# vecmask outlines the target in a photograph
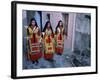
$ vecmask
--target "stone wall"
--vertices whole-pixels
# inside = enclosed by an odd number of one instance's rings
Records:
[[[75,31],[75,39],[74,48],[77,49],[78,48],[80,50],[87,49],[85,48],[90,48],[90,47],[91,41],[90,43],[91,39],[91,24],[90,26],[91,22],[91,19],[90,14],[84,14],[86,13],[82,14],[83,13],[79,14],[79,12],[76,16],[76,20]]]

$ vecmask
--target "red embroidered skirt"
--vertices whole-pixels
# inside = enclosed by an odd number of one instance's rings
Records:
[[[30,54],[30,58],[32,62],[33,61],[37,60],[42,57],[42,52],[38,53],[32,54]]]
[[[52,59],[53,58],[53,54],[51,53],[45,53],[44,56],[45,59]]]
[[[55,52],[58,54],[62,54],[63,52],[63,48],[56,47]]]

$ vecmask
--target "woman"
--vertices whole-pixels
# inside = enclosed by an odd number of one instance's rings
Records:
[[[52,27],[50,21],[47,21],[46,23],[43,31],[44,33],[43,40],[44,38],[44,50],[45,48],[44,53],[44,58],[47,60],[52,61],[53,60],[54,46],[54,36]]]
[[[60,55],[63,53],[64,45],[64,31],[63,22],[60,20],[58,23],[58,24],[55,31],[55,42],[56,40],[55,48],[55,52]]]
[[[34,63],[38,63],[38,59],[41,58],[42,54],[41,49],[41,44],[40,46],[41,42],[41,33],[36,21],[33,17],[30,21],[30,23],[27,29],[28,43],[28,55],[30,60]]]

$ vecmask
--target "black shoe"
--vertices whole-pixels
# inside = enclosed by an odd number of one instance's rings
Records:
[[[36,63],[39,63],[38,59],[37,61],[36,59]]]
[[[33,65],[35,62],[36,61],[32,61]]]
[[[62,55],[62,53],[57,53],[58,55]]]
[[[48,61],[53,62],[55,60],[51,59],[48,59]]]
[[[37,66],[39,62],[38,60],[35,61],[36,63]]]

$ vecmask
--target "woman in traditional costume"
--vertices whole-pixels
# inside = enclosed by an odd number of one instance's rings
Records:
[[[33,18],[32,18],[29,25],[27,29],[28,43],[28,58],[34,63],[38,63],[38,59],[42,57],[41,46],[41,32],[39,28],[35,19]]]
[[[56,40],[55,44],[56,42],[55,47],[55,52],[60,55],[63,54],[64,46],[64,31],[63,22],[60,20],[58,23],[58,24],[55,31],[55,42]]]
[[[48,60],[52,61],[53,60],[54,48],[54,36],[52,27],[50,21],[47,21],[43,30],[44,34],[43,38],[44,42],[44,57],[47,61]]]

